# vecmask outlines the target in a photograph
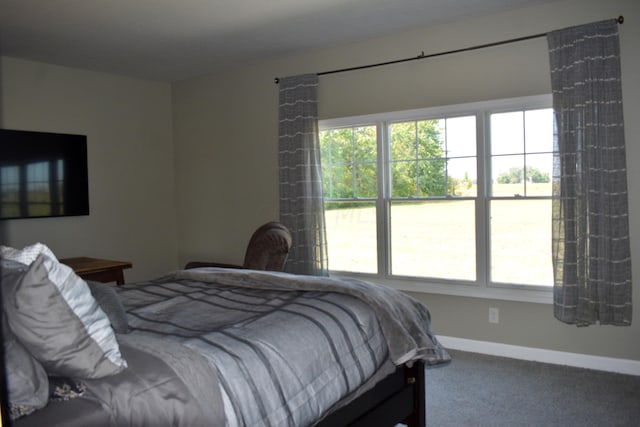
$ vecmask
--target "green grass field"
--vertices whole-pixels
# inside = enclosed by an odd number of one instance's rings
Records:
[[[475,203],[471,200],[456,201],[418,202],[396,204],[391,207],[391,249],[392,271],[394,275],[464,280],[476,280]],[[551,257],[551,200],[496,200],[492,204],[490,225],[492,246],[490,252],[492,282],[552,286]],[[377,269],[377,253],[375,208],[371,206],[358,208],[327,210],[325,214],[327,229],[330,269],[374,273]]]

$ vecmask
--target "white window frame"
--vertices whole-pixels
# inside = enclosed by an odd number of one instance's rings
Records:
[[[489,181],[485,179],[490,162],[490,154],[486,148],[490,139],[489,118],[490,114],[520,110],[552,108],[552,96],[547,94],[426,108],[339,118],[319,120],[319,131],[339,128],[365,126],[377,126],[378,170],[382,171],[388,159],[384,158],[387,154],[383,148],[383,133],[387,132],[390,122],[436,119],[447,117],[476,115],[477,156],[483,160],[478,162],[477,178],[478,182],[476,221],[477,281],[472,284],[460,282],[418,277],[413,278],[390,276],[390,254],[388,235],[388,217],[384,214],[388,201],[389,188],[385,188],[384,195],[378,197],[376,203],[377,209],[378,259],[379,273],[374,275],[340,271],[331,271],[331,275],[337,277],[357,277],[405,291],[438,294],[551,304],[552,300],[552,286],[546,287],[519,285],[488,285],[489,269],[487,254],[489,250],[488,232],[489,228],[487,186]],[[383,182],[385,173],[378,173],[378,189],[388,184]]]

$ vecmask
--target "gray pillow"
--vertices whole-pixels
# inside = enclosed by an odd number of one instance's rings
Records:
[[[3,310],[2,317],[2,330],[5,360],[6,384],[8,397],[9,415],[12,420],[33,412],[45,406],[48,400],[48,377],[42,365],[30,355],[26,349],[18,342],[8,326],[6,315]],[[5,290],[15,287],[15,284],[21,281],[26,271],[26,266],[3,259],[0,264],[1,274],[0,282]],[[7,293],[3,289],[3,294]]]
[[[125,310],[119,297],[113,286],[108,284],[92,281],[86,281],[94,298],[108,317],[115,332],[121,334],[125,334],[129,332],[128,322]]]
[[[20,343],[41,363],[49,374],[79,378],[100,378],[121,372],[126,366],[108,318],[91,294],[86,283],[69,268],[44,254],[40,254],[30,266],[20,281],[13,287],[2,286],[6,293],[3,302],[7,314],[8,324]]]
[[[15,419],[33,412],[45,406],[48,401],[49,390],[48,377],[42,365],[30,355],[27,351],[15,338],[6,325],[6,317],[3,321],[3,337],[5,356],[6,383],[8,398],[9,414],[11,419]]]

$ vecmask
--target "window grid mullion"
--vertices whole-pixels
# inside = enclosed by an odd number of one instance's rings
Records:
[[[352,197],[357,200],[357,178],[356,145],[355,136],[356,132],[356,128],[351,128],[351,156],[352,178]]]
[[[445,195],[449,195],[453,193],[450,190],[449,161],[448,140],[448,121],[446,117],[442,119],[444,123],[444,149],[445,171]]]
[[[522,159],[523,163],[522,168],[523,166],[523,172],[524,196],[527,197],[528,195],[527,164],[527,154],[526,121],[525,116],[526,109],[521,112],[522,127],[523,149]]]
[[[391,237],[390,220],[391,168],[390,155],[391,149],[390,145],[389,124],[384,121],[378,121],[376,125],[377,130],[378,168],[378,196],[376,205],[377,227],[378,275],[387,278],[391,275]]]
[[[489,200],[491,188],[490,183],[491,170],[490,129],[489,115],[483,112],[477,112],[476,117],[477,179],[477,188],[476,211],[476,279],[478,284],[482,287],[487,288],[490,282],[490,238],[490,205]]]

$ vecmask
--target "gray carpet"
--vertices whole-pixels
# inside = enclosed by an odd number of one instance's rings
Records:
[[[640,377],[510,359],[456,351],[450,351],[454,361],[448,366],[428,369],[426,373],[427,405],[427,427],[503,426],[640,426]]]

